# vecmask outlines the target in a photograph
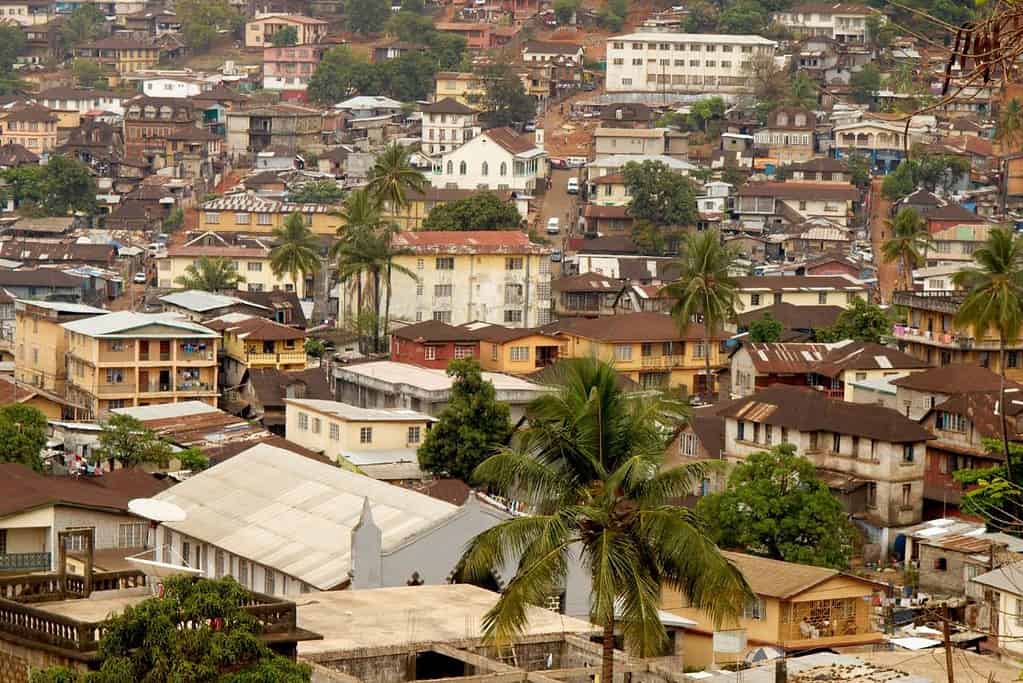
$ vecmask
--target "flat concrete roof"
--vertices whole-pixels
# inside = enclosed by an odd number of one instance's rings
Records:
[[[298,599],[298,627],[324,635],[322,640],[299,643],[298,652],[300,656],[350,652],[366,648],[382,648],[429,642],[444,642],[480,638],[484,615],[493,607],[499,597],[497,593],[467,584],[444,584],[362,590],[331,591],[305,595]],[[595,632],[597,628],[587,622],[537,607],[530,607],[529,622],[522,635],[529,636]]]
[[[152,596],[150,589],[145,587],[110,591],[103,591],[95,593],[89,598],[36,603],[32,607],[80,621],[91,622],[103,621],[109,617],[119,615],[126,607],[133,606]]]

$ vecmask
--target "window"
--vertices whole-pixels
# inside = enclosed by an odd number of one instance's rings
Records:
[[[450,324],[452,317],[452,312],[449,310],[435,310],[432,314],[432,318],[433,320]]]
[[[268,567],[264,567],[264,594],[268,595],[272,595],[276,592],[275,575],[274,570]]]
[[[745,440],[745,423],[742,421],[738,421],[737,426],[737,440]]]
[[[765,444],[770,446],[773,442],[773,430],[772,425],[767,424],[764,426],[765,438]]]
[[[258,213],[257,216],[257,221],[259,225],[271,225],[271,215],[268,213]]]
[[[106,384],[121,384],[124,380],[123,370],[119,369],[106,369]],[[34,353],[33,352],[34,362],[36,359],[37,349],[33,349]]]
[[[235,214],[235,220],[236,224],[250,224],[250,214],[246,212],[239,212]]]
[[[633,348],[631,344],[616,344],[614,348],[614,357],[616,361],[631,361]]]
[[[913,463],[915,458],[914,449],[914,444],[903,444],[903,450],[902,463]]]
[[[1023,599],[1017,598],[1015,600],[1015,622],[1017,626],[1023,626]]]
[[[424,259],[420,258],[421,259],[417,259],[417,270],[424,270],[425,264]]]
[[[439,257],[435,259],[435,270],[454,270],[454,257]]]
[[[309,417],[308,413],[300,412],[298,416],[298,424],[300,429],[304,431],[308,430]]]
[[[424,286],[422,282],[421,281],[417,283],[416,291],[416,295],[418,296],[422,296],[424,292]]]
[[[866,507],[871,508],[877,508],[877,498],[876,494],[877,486],[876,482],[867,482],[866,487]]]
[[[509,257],[505,259],[505,269],[509,271],[514,270],[523,270],[523,257]]]
[[[529,360],[529,346],[518,346],[511,348],[511,360],[514,362],[525,362]]]
[[[407,441],[410,444],[416,444],[420,443],[421,435],[421,426],[408,426]]]
[[[253,262],[251,261],[247,263],[247,271],[252,272],[262,272],[262,262]]]
[[[755,293],[751,295],[751,306],[759,306],[761,301],[761,295]]]
[[[781,443],[788,443],[788,428],[786,427],[782,427],[781,430]]]
[[[312,433],[317,434],[321,433],[321,419],[315,416],[312,420]]]
[[[818,305],[826,305],[828,300],[828,292],[818,292]]]
[[[190,560],[190,543],[186,541],[182,541],[181,558],[182,556],[183,565],[191,567]]]
[[[489,172],[489,167],[488,162],[484,161],[481,166],[481,175],[484,177],[488,176]]]
[[[340,441],[340,425],[336,423],[330,423],[329,428],[329,436],[330,440],[335,441]]]
[[[505,162],[501,162],[499,169],[499,175],[503,177],[507,175],[507,163]]]
[[[841,445],[841,435],[835,432],[832,439],[832,453],[840,453]]]
[[[905,509],[911,507],[912,484],[903,484],[901,491],[901,507]]]
[[[943,572],[947,570],[947,559],[943,557],[939,557],[934,559],[934,570]]]
[[[694,343],[693,350],[693,357],[696,359],[703,359],[707,354],[707,350],[706,343],[702,341]]]
[[[748,601],[744,607],[744,612],[743,617],[747,619],[756,620],[763,620],[765,617],[766,607],[764,599],[758,596]]]
[[[474,356],[475,347],[471,345],[466,345],[456,345],[454,351],[454,359],[461,359],[470,358]]]
[[[367,444],[372,443],[372,439],[373,431],[372,427],[360,427],[360,443]]]
[[[211,212],[207,211],[205,214],[205,222],[208,224],[219,224],[219,212]]]
[[[467,174],[467,162],[465,161],[461,161],[459,165],[459,174],[463,176]]]
[[[952,431],[964,433],[967,431],[967,422],[966,417],[960,414],[947,412],[943,411],[939,411],[936,416],[936,428],[946,431]]]
[[[504,311],[504,323],[521,323],[523,319],[523,312],[519,308],[514,310],[508,310]]]
[[[453,291],[453,285],[449,284],[439,284],[434,286],[434,298],[451,298]]]
[[[753,432],[752,441],[757,444],[760,440],[760,429],[761,425],[757,422],[753,422]]]
[[[782,293],[774,293],[773,296],[773,303],[775,304],[779,304],[783,302],[783,297]]]
[[[814,451],[818,449],[819,433],[817,432],[810,432],[809,437],[809,443],[808,450]]]
[[[242,586],[247,588],[249,585],[249,564],[247,560],[239,558],[238,563],[238,581]]]
[[[135,548],[145,546],[147,523],[129,523],[127,524],[119,524],[118,533],[118,548]]]
[[[684,456],[695,457],[698,451],[698,440],[695,434],[684,432],[680,434],[679,447],[680,455]]]
[[[224,551],[219,548],[215,550],[215,578],[222,578],[225,574],[225,568],[226,560]]]

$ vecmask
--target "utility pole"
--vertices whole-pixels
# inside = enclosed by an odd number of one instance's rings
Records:
[[[946,603],[943,609],[943,617],[942,626],[944,645],[946,664],[947,679],[948,683],[954,683],[953,655],[950,637],[950,622],[949,609]]]

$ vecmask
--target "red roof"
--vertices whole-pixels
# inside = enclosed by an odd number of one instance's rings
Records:
[[[545,254],[550,252],[546,247],[531,242],[527,234],[516,230],[509,231],[428,231],[400,232],[393,237],[392,246],[416,254]]]

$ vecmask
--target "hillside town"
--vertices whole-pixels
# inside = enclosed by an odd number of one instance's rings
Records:
[[[126,0],[119,2],[0,1],[0,683],[306,683],[725,683],[1017,681],[1023,676],[1023,97],[1023,6],[962,0],[812,3],[799,0],[268,0]]]

